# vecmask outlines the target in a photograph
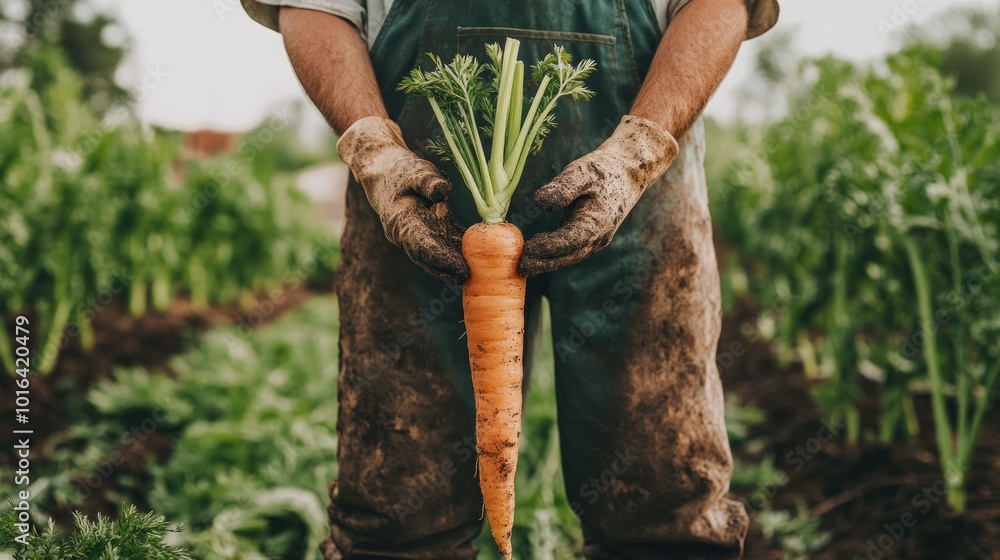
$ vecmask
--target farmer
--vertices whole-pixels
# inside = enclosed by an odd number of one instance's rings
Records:
[[[526,312],[526,373],[539,337],[540,297],[547,298],[551,315],[562,462],[569,502],[581,520],[588,559],[738,558],[749,521],[742,504],[725,498],[732,470],[715,350],[720,330],[720,293],[703,165],[704,141],[699,115],[731,65],[742,41],[765,32],[778,18],[777,0],[489,0],[242,0],[251,17],[282,33],[289,58],[302,86],[340,138],[337,151],[354,173],[346,193],[346,220],[337,286],[341,310],[338,480],[330,486],[329,535],[322,547],[326,558],[472,559],[482,522],[482,501],[475,473],[473,392],[458,289],[469,273],[460,251],[461,227],[480,221],[456,170],[424,149],[438,129],[428,102],[396,91],[401,78],[430,52],[449,60],[458,52],[485,60],[484,44],[519,38],[522,58],[529,65],[560,44],[578,60],[594,58],[598,69],[587,84],[597,93],[593,101],[564,103],[557,110],[558,126],[526,168],[508,216],[528,240],[518,269],[528,280]],[[533,198],[536,190],[555,178],[558,196]]]

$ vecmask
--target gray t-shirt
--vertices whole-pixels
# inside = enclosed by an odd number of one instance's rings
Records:
[[[281,6],[313,9],[341,17],[352,23],[363,35],[371,46],[378,34],[394,0],[241,0],[243,7],[253,19],[274,30],[278,31],[278,11]],[[779,8],[777,0],[746,0],[750,16],[747,39],[755,37],[770,29],[777,21]],[[670,21],[690,0],[650,0],[658,19],[661,30],[665,30]]]

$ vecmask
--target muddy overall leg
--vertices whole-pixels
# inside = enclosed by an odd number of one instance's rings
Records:
[[[714,254],[703,169],[700,126],[681,142],[682,153],[664,179],[649,189],[608,248],[585,262],[550,275],[550,295],[556,360],[558,415],[567,489],[571,504],[582,520],[586,556],[593,559],[738,558],[749,521],[741,504],[725,499],[733,466],[724,421],[724,400],[714,357],[720,328],[719,280]]]
[[[398,558],[434,560],[475,558],[473,542],[481,527],[481,498],[475,474],[474,419],[468,357],[462,336],[460,290],[429,280],[408,261],[404,253],[387,242],[380,224],[359,186],[351,183],[347,196],[347,216],[337,286],[341,315],[338,432],[339,479],[330,488],[330,534],[323,545],[325,559]]]

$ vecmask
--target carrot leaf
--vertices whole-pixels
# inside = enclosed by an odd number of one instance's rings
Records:
[[[528,156],[539,152],[543,141],[556,126],[554,110],[559,99],[567,96],[574,100],[587,101],[595,95],[586,85],[585,81],[596,69],[596,63],[588,58],[574,66],[570,55],[560,45],[531,67],[531,75],[539,86],[526,111],[524,93],[524,63],[517,59],[520,41],[508,37],[503,47],[496,43],[486,45],[487,63],[481,64],[474,56],[458,55],[447,65],[436,55],[428,53],[435,70],[413,69],[399,85],[399,90],[427,98],[442,130],[440,136],[430,141],[427,148],[444,159],[454,162],[471,193],[483,220],[492,223],[504,221]],[[483,141],[484,137],[490,141],[487,147]]]

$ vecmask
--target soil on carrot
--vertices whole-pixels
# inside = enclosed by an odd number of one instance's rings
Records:
[[[31,380],[31,425],[35,438],[32,448],[35,461],[43,459],[46,438],[68,427],[68,406],[96,382],[109,376],[114,368],[136,366],[171,374],[168,363],[170,358],[184,350],[192,334],[214,326],[230,324],[252,329],[271,321],[306,301],[313,292],[306,288],[284,290],[279,301],[261,293],[250,305],[231,304],[199,310],[187,299],[176,299],[166,311],[150,310],[140,316],[133,316],[127,312],[122,299],[116,299],[96,311],[92,321],[95,342],[90,350],[82,348],[79,337],[67,337],[68,342],[60,354],[55,368],[49,376],[32,375]],[[0,404],[0,432],[7,433],[14,429],[14,399],[1,399]],[[2,374],[0,378],[0,393],[11,394],[15,389],[13,376]],[[12,466],[12,454],[0,454],[0,467]]]
[[[745,464],[753,464],[772,454],[775,468],[788,477],[783,486],[759,489],[757,501],[751,491],[735,492],[752,511],[761,494],[770,494],[773,508],[794,510],[802,504],[822,519],[822,530],[830,533],[831,543],[807,557],[820,560],[940,559],[959,560],[1000,560],[1000,456],[1000,403],[996,402],[987,418],[969,477],[967,511],[961,515],[954,514],[945,502],[942,476],[937,459],[929,394],[915,395],[915,406],[921,430],[916,442],[887,444],[873,443],[879,397],[875,383],[862,387],[861,417],[866,441],[848,447],[841,431],[829,438],[823,415],[810,397],[810,383],[798,365],[780,365],[770,344],[747,336],[756,313],[751,302],[739,301],[725,319],[719,350],[736,347],[741,356],[719,365],[727,393],[738,395],[744,405],[764,410],[767,421],[751,428],[751,435],[763,441],[763,452],[734,447],[734,454]],[[753,560],[782,560],[783,551],[763,537],[761,525],[753,521],[743,557]]]

